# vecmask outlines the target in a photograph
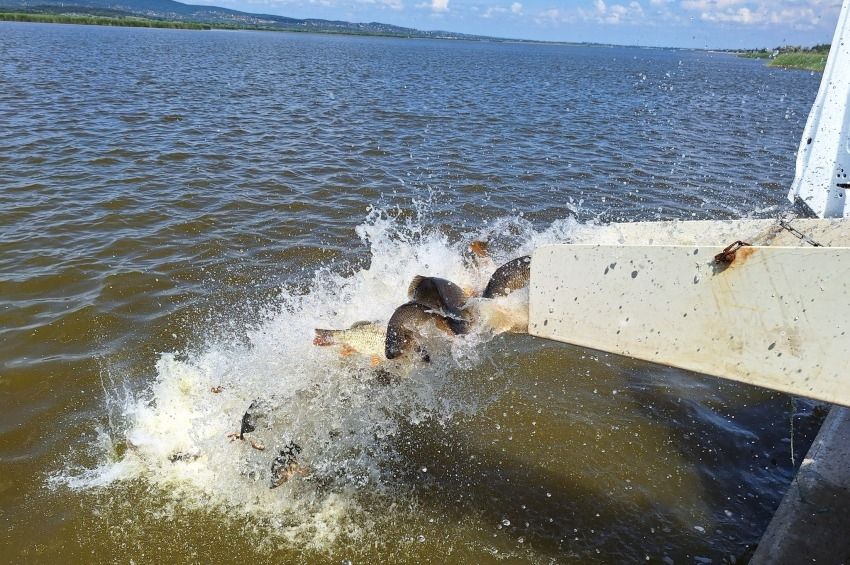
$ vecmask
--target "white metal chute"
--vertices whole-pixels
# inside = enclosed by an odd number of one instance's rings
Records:
[[[788,196],[791,201],[801,203],[818,217],[850,217],[850,0],[844,0],[818,93],[807,120],[797,157],[795,178]]]
[[[741,247],[729,264],[716,262],[715,255],[725,248],[716,246],[636,245],[551,245],[537,248],[532,255],[529,314],[529,334],[704,373],[838,404],[850,405],[850,374],[846,366],[846,355],[850,347],[850,247]]]

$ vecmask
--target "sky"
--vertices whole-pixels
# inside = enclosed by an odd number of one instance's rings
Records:
[[[508,38],[554,41],[591,42],[631,45],[707,48],[769,48],[782,45],[811,45],[831,42],[842,0],[182,0],[187,3],[210,4],[249,12],[271,14],[300,18],[334,19],[355,22],[379,22],[425,30],[441,30]]]

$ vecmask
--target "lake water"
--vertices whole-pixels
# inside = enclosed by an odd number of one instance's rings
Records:
[[[368,367],[311,344],[315,327],[343,328],[360,319],[386,321],[415,274],[433,274],[475,287],[476,275],[461,258],[470,240],[488,238],[497,263],[528,252],[542,242],[567,241],[578,224],[657,219],[773,217],[785,211],[798,141],[821,76],[767,68],[762,62],[703,52],[604,47],[430,41],[276,33],[160,30],[0,23],[0,486],[0,546],[8,562],[567,562],[729,563],[746,561],[792,476],[792,438],[798,464],[818,422],[814,405],[763,390],[518,335],[473,335],[433,353],[434,361],[391,386],[376,385]],[[305,475],[269,490],[269,463],[290,439],[302,444]],[[226,438],[256,398],[272,407],[257,436],[265,451]]]

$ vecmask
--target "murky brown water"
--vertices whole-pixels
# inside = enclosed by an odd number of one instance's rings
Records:
[[[792,475],[790,441],[801,456],[817,422],[810,405],[764,391],[521,336],[474,336],[435,353],[436,362],[392,387],[375,386],[366,369],[311,345],[312,327],[344,327],[358,319],[386,320],[414,274],[428,273],[474,284],[460,251],[471,238],[489,237],[499,261],[520,255],[542,242],[567,241],[574,221],[766,216],[784,211],[797,141],[820,76],[769,69],[758,62],[705,53],[615,48],[483,44],[281,34],[198,32],[0,23],[0,483],[1,559],[10,562],[574,562],[740,563],[758,539]],[[270,491],[266,475],[274,449],[291,438],[303,443],[311,475]],[[226,438],[250,403],[261,397],[274,405],[261,452]]]

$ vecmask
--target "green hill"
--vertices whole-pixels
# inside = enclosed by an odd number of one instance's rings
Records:
[[[315,19],[299,19],[267,14],[255,14],[213,6],[186,4],[172,0],[36,0],[36,4],[28,0],[0,0],[0,19],[19,21],[50,21],[76,23],[96,23],[108,25],[140,25],[139,19],[149,22],[177,22],[194,25],[201,24],[209,27],[356,34],[424,38],[469,39],[494,39],[485,37],[441,31],[424,31],[375,22],[361,23]],[[106,18],[101,20],[91,19],[94,17]],[[155,27],[169,27],[161,24]]]

